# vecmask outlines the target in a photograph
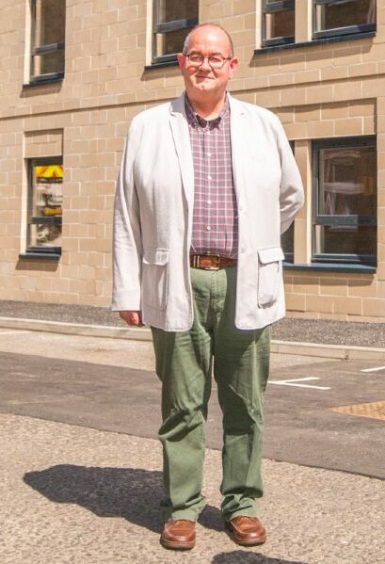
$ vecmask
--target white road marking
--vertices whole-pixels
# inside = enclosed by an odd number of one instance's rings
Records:
[[[317,386],[299,383],[299,382],[319,380],[321,379],[318,377],[306,377],[302,378],[286,380],[270,380],[268,383],[276,385],[287,386],[316,389],[321,390],[330,390],[332,387],[321,386]]]
[[[365,373],[378,371],[385,370],[385,366],[379,366],[381,367],[377,367],[365,369],[360,370],[360,371]]]

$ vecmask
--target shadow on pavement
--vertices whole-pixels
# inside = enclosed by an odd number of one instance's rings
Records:
[[[162,522],[159,507],[159,503],[163,495],[162,472],[128,468],[124,469],[114,468],[87,467],[72,465],[57,465],[41,471],[28,472],[24,476],[24,482],[54,503],[75,503],[87,509],[100,517],[119,517],[155,532],[159,533],[162,527]],[[218,530],[223,529],[220,519],[220,511],[214,507],[208,505],[200,521],[204,527]]]
[[[306,564],[305,562],[293,561],[282,560],[282,559],[271,558],[265,555],[248,552],[239,550],[231,552],[223,553],[218,554],[212,559],[211,564],[280,564]]]

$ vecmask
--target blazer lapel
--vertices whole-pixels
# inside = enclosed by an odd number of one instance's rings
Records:
[[[189,210],[192,212],[194,200],[194,173],[193,162],[190,138],[184,107],[184,95],[182,95],[171,103],[170,118],[170,124],[176,151],[178,157],[182,181],[183,187],[188,205]]]
[[[229,95],[229,99],[231,112],[231,131],[232,159],[234,186],[237,197],[239,196],[240,190],[243,185],[242,176],[245,171],[244,157],[247,152],[248,143],[252,141],[248,139],[249,134],[249,130],[246,117],[246,114],[240,103]]]

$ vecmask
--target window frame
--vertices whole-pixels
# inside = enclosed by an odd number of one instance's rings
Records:
[[[62,51],[65,52],[65,42],[59,42],[42,45],[36,47],[35,43],[36,31],[36,6],[37,0],[31,0],[31,41],[29,79],[30,84],[41,83],[49,81],[55,81],[64,79],[65,69],[61,71],[47,73],[36,75],[34,73],[34,57]],[[66,5],[65,10],[66,12]]]
[[[177,61],[177,53],[175,53],[164,55],[156,55],[156,35],[160,33],[166,33],[185,29],[187,30],[192,28],[199,23],[199,14],[193,18],[187,18],[169,21],[161,23],[159,13],[160,13],[159,4],[160,0],[153,0],[152,10],[153,10],[152,40],[151,51],[152,56],[151,58],[152,64],[168,63]]]
[[[312,5],[312,40],[339,37],[346,35],[358,35],[370,32],[376,32],[376,22],[368,24],[362,24],[343,26],[321,31],[316,31],[317,18],[316,13],[317,6],[337,5],[341,0],[313,0]]]
[[[272,39],[266,39],[266,15],[275,13],[283,11],[293,11],[295,16],[295,0],[278,0],[271,2],[268,5],[268,0],[262,0],[262,47],[268,47],[295,44],[295,28],[293,36],[288,36],[276,37]]]
[[[62,247],[56,246],[46,247],[30,244],[30,226],[34,224],[56,224],[62,226],[62,215],[58,216],[41,216],[33,215],[34,187],[34,174],[33,170],[35,166],[51,164],[63,165],[63,159],[62,155],[57,156],[43,157],[34,157],[26,159],[28,184],[27,189],[27,210],[25,255],[32,256],[60,257],[62,251]]]
[[[377,249],[378,237],[376,241],[376,255],[337,253],[316,253],[314,232],[317,225],[354,227],[369,226],[378,227],[377,214],[377,205],[375,215],[342,215],[318,214],[318,199],[319,177],[320,168],[319,165],[319,151],[326,148],[351,147],[373,147],[377,156],[377,141],[376,136],[371,135],[369,136],[347,137],[316,140],[312,142],[312,226],[311,239],[312,263],[327,264],[363,265],[370,266],[377,266]],[[376,184],[376,199],[378,196],[378,188]]]

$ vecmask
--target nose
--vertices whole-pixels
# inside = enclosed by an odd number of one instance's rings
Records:
[[[200,66],[201,70],[203,68],[210,70],[211,70],[211,66],[210,66],[208,57],[204,57]]]

